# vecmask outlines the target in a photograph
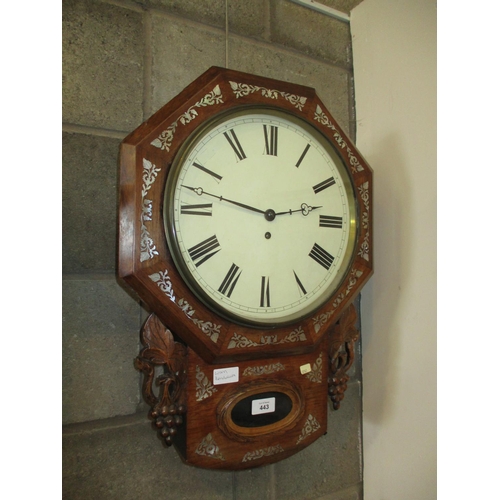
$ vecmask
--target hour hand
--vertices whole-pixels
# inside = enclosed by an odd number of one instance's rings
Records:
[[[236,201],[225,198],[221,196],[212,194],[205,191],[200,187],[196,187],[196,188],[184,185],[181,186],[195,192],[198,196],[204,195],[212,197],[235,205],[245,209],[259,213],[263,214],[267,213],[265,211]]]
[[[305,203],[302,203],[300,209],[294,210],[290,210],[283,212],[276,213],[276,216],[281,215],[290,214],[298,212],[302,212],[303,215],[306,216],[312,211],[323,207],[319,206],[311,206]]]

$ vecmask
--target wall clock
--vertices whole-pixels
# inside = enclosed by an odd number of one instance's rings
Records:
[[[351,303],[372,273],[372,171],[321,101],[314,89],[213,66],[127,137],[121,145],[119,274],[152,313],[140,333],[143,348],[135,363],[144,375],[143,395],[151,406],[150,418],[167,445],[174,444],[186,463],[205,468],[242,469],[278,461],[304,448],[326,432],[327,394],[337,409],[344,393],[358,333],[354,326],[357,317]]]

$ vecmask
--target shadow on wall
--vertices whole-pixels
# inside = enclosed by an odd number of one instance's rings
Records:
[[[364,411],[363,418],[366,423],[377,424],[390,417],[394,403],[394,382],[396,378],[392,372],[393,365],[385,360],[398,358],[401,345],[401,338],[397,312],[401,297],[401,293],[408,281],[408,274],[403,271],[412,260],[412,228],[405,226],[412,203],[412,193],[404,166],[405,162],[397,136],[393,135],[386,138],[370,156],[370,163],[374,171],[374,199],[372,205],[374,221],[374,274],[362,292],[362,312],[363,384],[371,388],[364,393],[364,407],[370,408],[370,413]],[[375,332],[374,325],[383,325],[383,328],[378,328]],[[377,361],[371,359],[376,351]],[[373,367],[376,362],[376,371]]]

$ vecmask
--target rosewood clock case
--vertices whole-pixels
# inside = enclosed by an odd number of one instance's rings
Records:
[[[312,88],[213,66],[123,140],[120,152],[119,276],[152,313],[141,332],[142,351],[134,363],[143,374],[143,396],[151,407],[150,416],[154,427],[167,445],[174,444],[185,463],[208,468],[239,469],[258,466],[284,459],[307,446],[326,432],[328,396],[337,410],[347,386],[347,371],[353,362],[354,345],[360,333],[355,329],[356,315],[352,302],[373,272],[372,213],[372,170]],[[256,106],[272,108],[286,112],[311,125],[334,146],[352,183],[356,203],[357,234],[349,265],[339,285],[324,304],[306,317],[287,325],[254,327],[229,320],[197,297],[176,266],[167,242],[163,205],[168,176],[177,156],[199,127],[216,116],[237,109],[249,109]],[[216,383],[216,375],[225,372],[238,377],[227,383]],[[259,404],[265,409],[253,412],[252,407]],[[269,404],[274,411],[265,410]]]

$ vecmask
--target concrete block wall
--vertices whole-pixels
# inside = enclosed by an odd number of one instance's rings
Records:
[[[211,65],[227,66],[231,68],[314,87],[350,137],[355,138],[351,48],[349,25],[285,0],[227,0],[229,35],[226,34],[226,0],[63,0],[63,205],[63,499],[231,499],[320,499],[353,500],[362,498],[361,369],[359,354],[351,373],[350,386],[339,411],[330,410],[328,434],[297,455],[267,467],[239,472],[219,472],[192,468],[182,464],[174,449],[164,449],[148,423],[146,407],[141,398],[139,373],[133,368],[133,360],[140,350],[139,330],[147,315],[143,308],[117,284],[115,276],[118,184],[118,148],[122,139]],[[361,0],[323,0],[324,4],[347,12]]]

